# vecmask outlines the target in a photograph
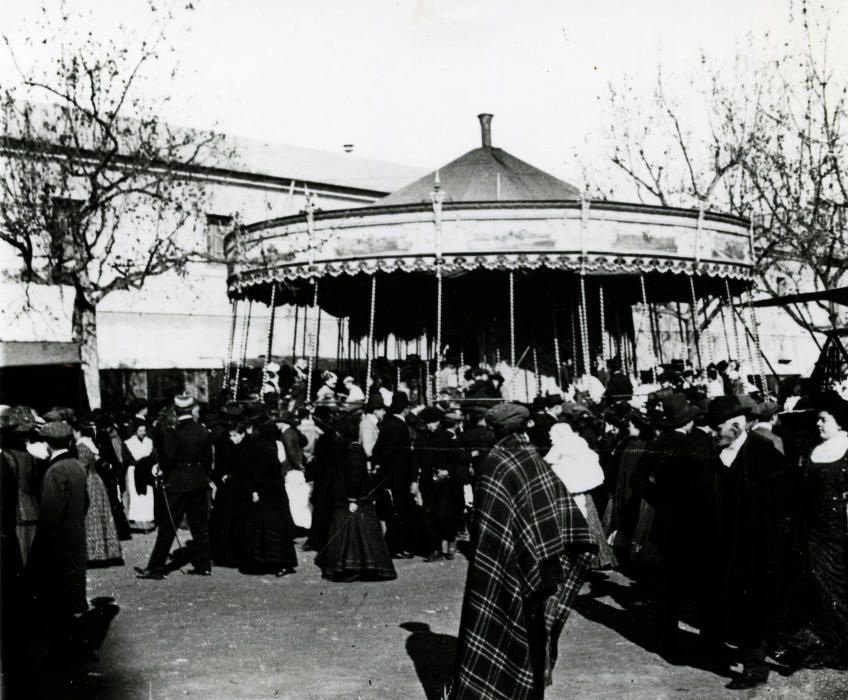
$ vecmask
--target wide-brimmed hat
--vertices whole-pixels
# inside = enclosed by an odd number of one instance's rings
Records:
[[[392,413],[398,413],[409,406],[409,400],[406,394],[400,391],[396,391],[393,395],[389,411]]]
[[[427,406],[422,409],[418,415],[418,417],[423,423],[427,424],[435,422],[439,422],[443,419],[445,414],[438,408],[434,406]]]
[[[48,422],[69,421],[73,421],[75,417],[75,413],[72,408],[60,406],[55,406],[43,415],[44,420]]]
[[[662,399],[663,417],[660,424],[663,429],[675,429],[687,424],[702,412],[700,408],[691,404],[682,393],[675,393]]]
[[[564,399],[562,395],[558,393],[554,394],[545,395],[544,400],[545,406],[549,408],[554,407],[558,405],[562,405],[564,403]]]
[[[717,396],[711,400],[707,411],[708,424],[714,427],[726,421],[736,417],[743,416],[749,413],[750,408],[743,403],[737,395]]]
[[[275,423],[285,423],[292,426],[296,425],[298,421],[296,415],[290,411],[286,410],[281,410],[281,411],[272,413],[271,417]]]

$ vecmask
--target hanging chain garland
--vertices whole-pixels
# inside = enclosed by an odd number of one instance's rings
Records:
[[[368,396],[371,384],[371,375],[372,359],[374,347],[375,304],[376,302],[376,275],[373,275],[371,282],[370,309],[369,312],[369,329],[368,336],[366,368],[365,386],[366,388],[365,392]]]
[[[585,275],[581,272],[580,279],[580,336],[582,347],[582,354],[584,374],[588,376],[591,374],[591,360],[590,355],[587,310],[585,279]]]
[[[754,342],[757,353],[757,370],[761,385],[761,391],[765,394],[767,390],[767,386],[765,368],[764,357],[761,345],[759,331],[758,322],[754,308],[752,304],[753,293],[749,290],[747,297],[747,302],[751,327],[754,338]]]
[[[534,346],[532,351],[533,355],[534,376],[536,391],[536,395],[541,395],[541,378],[539,368],[537,348]]]
[[[314,358],[317,351],[317,330],[318,316],[320,312],[318,305],[318,280],[313,278],[313,283],[314,289],[312,305],[313,309],[312,315],[312,323],[310,327],[309,338],[309,346],[307,376],[307,389],[306,393],[307,399],[307,403],[311,403],[312,378],[314,365]]]
[[[731,318],[733,326],[736,354],[736,358],[738,361],[741,357],[741,349],[737,323],[736,310],[730,290],[728,280],[724,279],[727,302],[731,312]]]
[[[692,321],[693,331],[693,336],[697,357],[699,369],[703,369],[701,341],[701,335],[698,328],[697,307],[697,299],[695,291],[694,280],[693,275],[689,275],[689,281],[691,297],[691,309],[690,313]]]
[[[553,324],[554,357],[556,365],[556,373],[555,375],[557,384],[561,389],[563,385],[562,378],[561,359],[557,325],[556,321],[557,313],[557,308],[554,304],[553,313]]]
[[[572,374],[576,376],[578,369],[578,340],[577,336],[575,315],[576,304],[572,302],[570,309],[571,343]]]
[[[685,323],[682,311],[681,312],[680,302],[676,300],[676,313],[678,324],[678,331],[680,336],[683,358],[687,362],[691,361],[690,354],[690,347],[688,337],[688,332],[685,326]]]
[[[655,357],[653,345],[653,338],[650,340],[648,350],[651,384],[655,383],[656,378],[655,371]],[[640,282],[643,308],[645,312],[650,313],[648,304],[644,274],[640,274]],[[648,316],[648,324],[650,329],[650,319]],[[642,323],[644,327],[644,319]]]
[[[253,301],[249,301],[247,314],[243,317],[240,342],[239,361],[236,366],[236,370],[235,374],[234,383],[232,390],[232,400],[237,400],[241,369],[246,362],[247,344]]]
[[[710,328],[711,328],[711,320],[709,316],[709,299],[708,297],[704,299],[703,309],[704,315],[704,336],[704,348],[708,365],[714,363],[714,355],[713,340]]]
[[[230,386],[231,370],[231,366],[233,362],[233,357],[237,324],[238,300],[233,300],[232,305],[231,324],[226,359],[226,364],[224,370],[223,386],[225,390],[229,390]]]
[[[268,380],[267,366],[271,362],[271,358],[275,320],[275,313],[276,283],[272,283],[271,287],[270,308],[270,314],[267,341],[266,352],[263,365],[263,384]]]
[[[602,281],[599,285],[599,304],[600,326],[602,345],[602,350],[603,358],[606,360],[611,358],[610,348],[610,344],[606,326],[606,312],[604,288]]]

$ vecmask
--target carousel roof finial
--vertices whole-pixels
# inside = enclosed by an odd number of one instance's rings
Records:
[[[439,171],[438,168],[435,172],[434,181],[434,188],[437,193],[441,188],[441,184]]]
[[[493,117],[493,115],[489,113],[483,113],[478,115],[478,119],[480,120],[482,141],[482,146],[485,148],[492,148],[491,133],[491,124]]]

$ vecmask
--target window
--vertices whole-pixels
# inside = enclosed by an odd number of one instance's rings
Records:
[[[231,216],[212,214],[206,214],[206,238],[207,254],[210,258],[219,259],[223,259],[224,253],[223,239],[225,234],[232,228],[233,217]]]

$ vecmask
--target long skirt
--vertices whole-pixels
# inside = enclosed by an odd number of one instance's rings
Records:
[[[256,503],[248,502],[241,547],[239,568],[248,573],[276,573],[285,569],[297,567],[297,558],[293,540],[294,533],[286,498],[272,504],[267,498]]]
[[[122,551],[107,491],[99,475],[91,469],[87,475],[87,489],[89,500],[89,505],[85,518],[86,539],[88,562],[100,564],[123,563]]]
[[[216,491],[210,518],[210,543],[212,559],[215,565],[233,567],[238,565],[239,528],[246,514],[244,505],[245,495],[239,485],[230,480],[219,487]]]
[[[592,496],[588,492],[574,495],[575,502],[584,514],[591,537],[598,547],[598,552],[591,558],[590,567],[594,569],[609,569],[617,566],[618,562],[611,546],[608,544],[600,518]]]
[[[329,540],[324,550],[316,557],[315,562],[321,569],[325,578],[341,581],[362,580],[386,580],[395,579],[397,575],[377,517],[374,505],[369,502],[360,505],[356,513],[351,513],[348,506],[339,507],[334,510],[329,533]]]
[[[153,487],[148,485],[145,493],[141,494],[136,490],[135,475],[136,466],[129,466],[127,470],[126,485],[126,492],[128,499],[128,518],[131,530],[150,531],[154,525],[154,498]]]

